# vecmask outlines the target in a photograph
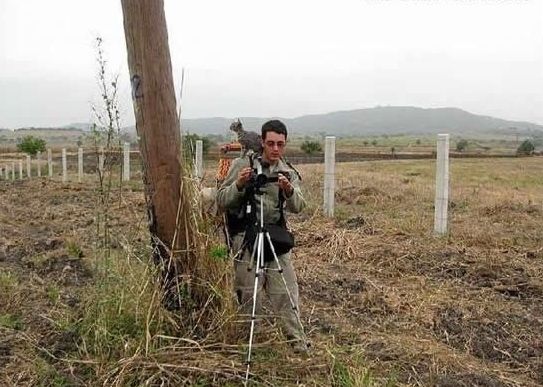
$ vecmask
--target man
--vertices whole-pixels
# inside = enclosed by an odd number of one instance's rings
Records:
[[[261,160],[256,160],[255,154],[234,160],[227,176],[217,193],[217,205],[229,214],[229,229],[231,240],[231,249],[236,255],[235,262],[235,290],[242,313],[251,314],[255,275],[255,269],[252,254],[254,240],[247,240],[246,235],[255,234],[246,228],[252,223],[247,220],[247,205],[260,222],[260,196],[252,191],[250,186],[256,162],[262,166],[262,173],[271,178],[276,177],[278,181],[265,184],[261,189],[264,223],[269,224],[285,224],[284,212],[285,208],[291,212],[298,213],[304,208],[305,204],[299,185],[299,175],[282,160],[287,140],[287,128],[280,120],[272,120],[263,124],[261,134],[263,151]],[[258,295],[265,289],[275,314],[280,317],[284,332],[296,351],[306,353],[308,349],[306,337],[293,308],[276,262],[267,255],[264,265],[264,277],[259,279]],[[277,256],[293,302],[298,312],[298,288],[296,276],[290,258],[290,251]],[[260,308],[260,300],[257,300],[257,312]]]

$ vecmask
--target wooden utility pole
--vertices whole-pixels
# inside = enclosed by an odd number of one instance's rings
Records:
[[[186,251],[184,237],[174,241],[176,235],[186,236],[185,224],[176,224],[178,208],[181,197],[181,167],[180,127],[176,109],[176,103],[163,0],[121,0],[124,19],[124,26],[133,102],[136,121],[136,127],[144,168],[144,180],[149,219],[149,225],[155,248],[155,259],[160,263],[166,263],[166,286],[174,284],[169,283],[175,276],[175,265],[171,265],[169,259],[175,251]]]

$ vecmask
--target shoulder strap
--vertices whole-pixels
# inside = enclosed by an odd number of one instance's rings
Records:
[[[284,203],[286,199],[285,198],[283,189],[279,189],[278,192],[278,199],[279,205],[280,217],[277,224],[281,226],[286,228],[286,219],[284,213]]]
[[[302,177],[298,170],[289,162],[285,156],[283,156],[282,159],[283,162],[290,168],[295,172],[298,177],[300,181],[302,181]]]

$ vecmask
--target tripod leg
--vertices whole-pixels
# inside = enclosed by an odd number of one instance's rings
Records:
[[[257,235],[257,239],[256,237],[253,246],[253,248],[251,256],[251,259],[248,264],[247,270],[250,271],[253,269],[253,265],[257,256],[258,246],[259,241],[258,234]]]
[[[245,386],[248,383],[251,359],[254,333],[256,317],[256,310],[258,297],[258,293],[259,279],[263,274],[263,248],[264,236],[262,232],[260,232],[257,237],[257,243],[256,241],[257,249],[253,250],[256,251],[256,266],[254,283],[253,296],[253,302],[250,328],[249,343],[246,363],[247,363],[245,382]]]

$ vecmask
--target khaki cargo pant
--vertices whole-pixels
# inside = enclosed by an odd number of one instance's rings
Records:
[[[256,315],[261,313],[261,296],[264,290],[270,301],[274,314],[278,318],[287,339],[306,342],[306,337],[293,309],[287,292],[276,262],[274,261],[264,263],[264,276],[259,278],[257,297]],[[247,249],[234,262],[235,275],[234,288],[240,307],[240,313],[250,316],[252,312],[256,264],[250,265],[251,259],[251,252]],[[293,301],[299,312],[299,300],[297,278],[290,257],[290,253],[277,256],[282,269],[284,277]],[[233,252],[239,251],[243,240],[243,234],[235,236],[233,240]],[[248,270],[251,266],[253,270]]]

